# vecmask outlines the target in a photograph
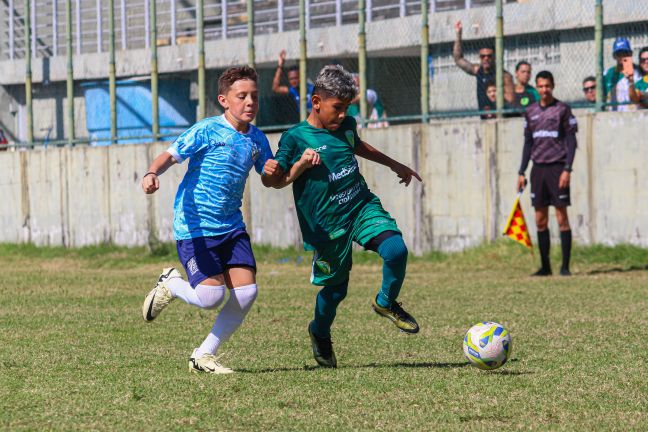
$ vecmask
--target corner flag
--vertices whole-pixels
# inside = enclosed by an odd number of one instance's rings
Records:
[[[532,245],[528,230],[522,209],[520,205],[520,193],[516,199],[505,228],[503,234],[532,250]]]

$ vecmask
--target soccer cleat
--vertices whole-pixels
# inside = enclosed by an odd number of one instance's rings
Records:
[[[333,368],[337,368],[337,362],[335,354],[333,351],[331,338],[322,338],[312,333],[310,323],[308,329],[314,358],[321,367]]]
[[[390,320],[395,324],[397,328],[406,333],[414,334],[419,332],[419,326],[414,317],[407,312],[402,307],[402,303],[393,302],[390,307],[383,307],[379,306],[374,298],[372,304],[372,308],[377,314]]]
[[[189,360],[189,368],[191,372],[199,373],[200,372],[214,374],[229,374],[235,372],[231,369],[223,366],[217,362],[217,356],[210,354],[204,354],[198,357],[196,353],[197,353],[198,349],[195,349],[192,354]]]
[[[168,304],[172,302],[174,298],[169,288],[165,286],[166,281],[172,278],[182,278],[181,274],[174,268],[165,268],[159,278],[155,286],[145,298],[142,308],[143,319],[148,322],[153,321]]]
[[[538,271],[532,274],[531,275],[531,276],[536,277],[551,276],[552,274],[552,273],[551,269],[540,268]]]

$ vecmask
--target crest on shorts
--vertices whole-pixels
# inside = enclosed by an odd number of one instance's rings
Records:
[[[325,275],[330,275],[331,271],[331,268],[329,263],[323,260],[316,260],[315,263],[322,273],[327,274]]]
[[[351,146],[355,147],[354,139],[354,135],[353,131],[349,130],[348,129],[345,133],[345,136],[350,144],[351,144]]]
[[[194,257],[193,257],[187,262],[187,269],[191,275],[193,275],[198,271],[198,267],[196,262],[196,258]]]

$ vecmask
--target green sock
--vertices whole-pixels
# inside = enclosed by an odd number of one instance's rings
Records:
[[[389,307],[397,299],[405,277],[408,253],[405,243],[400,235],[395,235],[384,240],[377,249],[378,253],[384,260],[383,267],[383,279],[381,289],[376,298],[376,303],[381,307]]]
[[[321,289],[317,296],[314,317],[311,327],[311,331],[316,335],[320,337],[330,337],[330,333],[331,327],[336,315],[336,311],[339,304],[346,296],[348,287],[348,280],[341,284],[333,286],[326,286]]]

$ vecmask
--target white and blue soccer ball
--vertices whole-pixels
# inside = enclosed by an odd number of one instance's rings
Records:
[[[464,338],[463,345],[464,353],[471,365],[484,370],[493,370],[498,368],[505,364],[511,355],[512,343],[510,333],[502,325],[495,322],[482,322],[475,325],[469,329]]]

